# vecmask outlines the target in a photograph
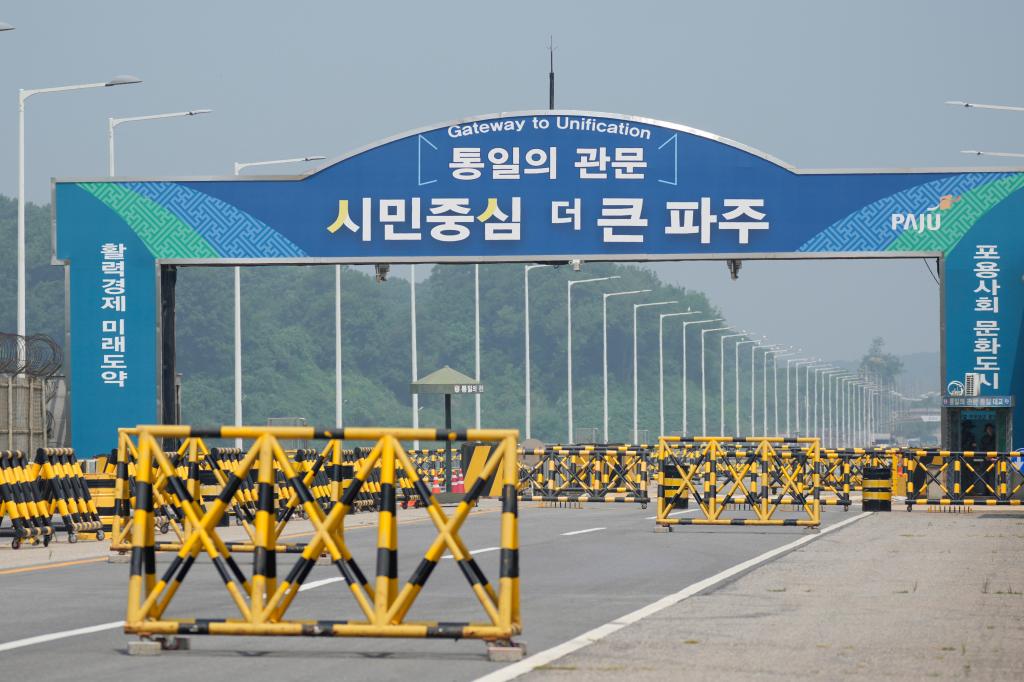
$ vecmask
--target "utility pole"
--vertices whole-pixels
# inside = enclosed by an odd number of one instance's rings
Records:
[[[553,110],[555,107],[555,77],[553,63],[553,54],[555,50],[553,43],[553,36],[549,36],[549,43],[549,109]]]

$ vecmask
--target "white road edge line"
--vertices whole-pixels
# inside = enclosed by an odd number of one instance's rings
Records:
[[[693,508],[695,509],[690,509],[674,511],[669,513],[668,516],[673,516],[696,512],[700,510],[697,508]],[[657,519],[657,515],[653,516],[646,517],[646,520],[653,520]]]
[[[593,532],[604,530],[607,528],[605,527],[596,527],[592,528],[574,531],[562,533],[561,536],[571,536]]]
[[[692,584],[683,589],[567,641],[476,679],[475,682],[503,682],[514,679],[600,640],[627,626],[676,604],[742,572],[766,562],[773,558],[871,515],[874,512],[865,512],[823,529],[817,534],[805,536],[724,570],[710,577]]]
[[[36,636],[4,643],[0,644],[0,652],[11,650],[61,639],[119,628],[124,626],[124,621],[117,621],[80,628]]]
[[[500,547],[487,547],[483,548],[474,550],[469,550],[470,554],[474,556],[479,554],[491,552],[500,550]],[[449,554],[446,554],[441,557],[443,559],[454,559],[453,555]]]

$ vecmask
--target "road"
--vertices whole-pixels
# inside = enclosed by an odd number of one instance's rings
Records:
[[[127,637],[116,624],[124,616],[128,567],[122,564],[90,563],[0,576],[5,618],[0,619],[0,668],[5,679],[79,680],[84,679],[219,679],[230,676],[255,682],[329,675],[378,680],[470,680],[506,665],[487,661],[484,644],[477,641],[296,638],[192,637],[191,651],[165,652],[156,657],[129,657],[126,652]],[[800,528],[678,527],[673,533],[653,534],[653,510],[633,505],[595,505],[582,509],[545,508],[524,504],[520,511],[520,560],[523,636],[531,654],[556,645],[737,564],[810,533]],[[453,560],[443,560],[409,614],[411,620],[482,621],[482,611]],[[293,618],[359,618],[353,599],[333,566],[316,567],[288,612]],[[231,617],[237,614],[211,563],[196,564],[167,612],[168,617]],[[497,583],[499,513],[480,513],[469,518],[461,534],[492,583]],[[431,523],[399,524],[399,576],[404,581],[436,534]],[[374,574],[375,527],[348,530],[345,537],[365,573]],[[24,640],[91,626],[106,626],[93,632],[46,641]],[[854,512],[823,511],[823,527],[851,517]],[[279,562],[278,575],[286,574],[291,561],[286,557]]]

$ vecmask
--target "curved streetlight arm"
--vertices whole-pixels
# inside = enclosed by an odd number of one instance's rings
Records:
[[[194,116],[213,112],[212,109],[199,109],[179,112],[172,112],[159,114],[129,117],[109,117],[109,126],[113,128],[123,123],[129,122],[151,120],[170,118]]]
[[[115,153],[114,132],[116,127],[122,123],[181,117],[188,117],[212,112],[212,109],[198,109],[188,111],[164,113],[159,114],[119,118],[113,117],[108,117],[108,173],[112,178],[115,174]]]
[[[1008,152],[978,151],[979,150],[961,150],[961,153],[976,156],[992,156],[997,157],[1020,158],[1024,158],[1024,153]]]
[[[19,101],[22,103],[33,95],[40,94],[107,87],[122,85],[142,83],[142,80],[133,76],[117,76],[110,80],[105,82],[88,83],[44,88],[30,89],[19,89]]]
[[[604,281],[615,279],[620,279],[621,276],[616,275],[614,276],[607,276],[603,277],[591,278],[579,280],[567,280],[567,285],[570,287],[574,285],[593,282]]]
[[[1024,107],[1016,106],[990,104],[974,103],[963,101],[947,101],[943,104],[954,106],[957,106],[965,108],[971,108],[1008,111],[1020,112],[1024,112]]]
[[[244,169],[249,167],[284,164],[313,161],[325,159],[327,157],[319,155],[283,159],[252,162],[234,162],[234,174],[237,175]]]

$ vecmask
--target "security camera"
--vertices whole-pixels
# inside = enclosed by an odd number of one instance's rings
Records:
[[[375,276],[375,281],[379,283],[387,281],[387,279],[390,269],[390,265],[386,264],[374,264]]]
[[[574,272],[578,272],[581,271],[583,262],[581,259],[571,259],[569,262]]]

